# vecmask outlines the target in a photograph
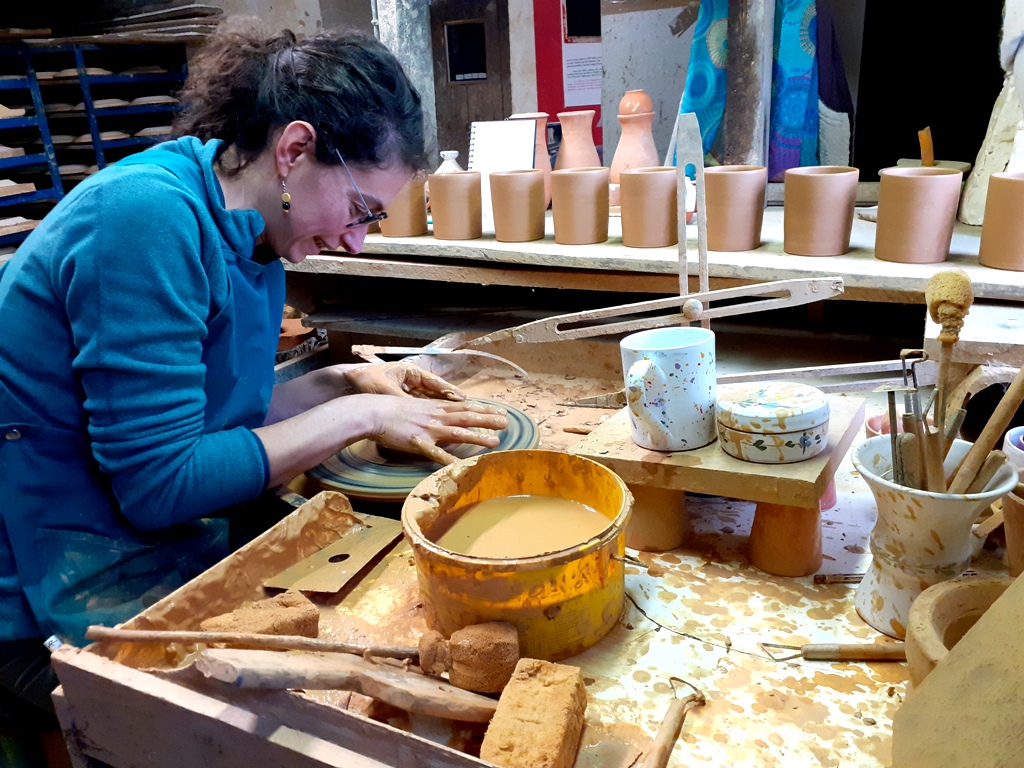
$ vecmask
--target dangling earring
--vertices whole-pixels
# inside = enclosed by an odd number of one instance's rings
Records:
[[[283,211],[286,215],[290,212],[291,204],[291,197],[286,188],[285,181],[282,177],[281,184],[282,191],[281,196],[281,203]]]

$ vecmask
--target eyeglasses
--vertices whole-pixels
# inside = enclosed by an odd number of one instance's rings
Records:
[[[368,225],[385,219],[388,215],[386,212],[372,213],[369,208],[361,192],[355,182],[340,151],[335,148],[335,152],[340,161],[342,166],[346,173],[353,188],[358,196],[360,204],[365,212],[365,216],[347,225],[347,228],[354,228]]]

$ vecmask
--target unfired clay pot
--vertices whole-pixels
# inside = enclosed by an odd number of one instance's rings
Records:
[[[989,180],[980,245],[979,264],[992,268],[1017,271],[1024,271],[1024,172],[1003,172],[992,174]]]
[[[705,205],[707,213],[707,247],[714,251],[743,251],[756,249],[760,244],[764,210],[767,179],[767,170],[764,166],[742,165],[707,166],[704,170],[705,194]]]
[[[642,89],[627,90],[620,100],[618,107],[618,116],[653,112],[653,103],[651,97]]]
[[[543,239],[545,232],[544,175],[540,169],[491,172],[489,177],[495,236],[498,242],[523,242]]]
[[[609,169],[601,167],[557,169],[552,174],[552,205],[555,241],[560,244],[577,245],[598,243],[608,240],[608,226],[609,206],[608,187]]]
[[[784,192],[784,251],[790,254],[812,256],[828,256],[845,254],[849,249],[859,173],[858,169],[846,166],[813,166],[788,169],[785,173]]]
[[[425,191],[425,176],[417,176],[406,184],[387,208],[388,217],[380,221],[381,234],[386,237],[412,237],[426,234],[428,230]]]
[[[542,171],[544,183],[545,208],[549,206],[551,201],[551,179],[552,165],[547,146],[547,125],[549,117],[548,113],[538,112],[536,113],[519,113],[511,115],[509,119],[531,119],[536,121],[536,138],[534,168]]]
[[[677,168],[658,166],[623,171],[620,178],[620,196],[622,235],[623,244],[628,247],[665,247],[678,243],[677,178]]]
[[[428,180],[431,198],[431,208],[433,220],[433,231],[435,239],[454,240],[476,239],[482,236],[481,189],[481,174],[477,171],[463,171],[443,174],[431,174]]]
[[[880,179],[875,248],[875,257],[884,261],[903,263],[939,263],[945,261],[949,252],[960,195],[963,174],[959,170],[937,167],[891,167],[880,170]]]
[[[601,165],[594,141],[592,127],[596,110],[582,110],[558,113],[562,137],[554,169],[559,170],[574,168],[588,168],[597,167]]]
[[[631,169],[656,166],[660,163],[652,132],[654,113],[649,112],[627,115],[618,115],[618,121],[623,129],[610,167],[610,180],[612,184],[619,184],[622,171]]]

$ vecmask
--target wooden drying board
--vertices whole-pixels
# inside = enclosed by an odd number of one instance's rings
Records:
[[[863,423],[866,401],[855,397],[828,396],[831,413],[829,427],[829,446],[821,454],[806,461],[789,464],[760,464],[738,460],[726,454],[716,441],[702,448],[683,452],[661,453],[638,447],[630,436],[627,409],[622,409],[571,449],[573,453],[595,460],[611,468],[627,483],[681,490],[731,498],[809,508],[816,507]]]

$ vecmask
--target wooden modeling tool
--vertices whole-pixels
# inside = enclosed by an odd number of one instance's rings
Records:
[[[289,654],[260,650],[211,649],[203,651],[196,661],[196,668],[207,677],[239,687],[255,688],[329,690],[353,690],[410,712],[466,722],[489,722],[498,703],[493,699],[464,690],[412,670],[347,654],[316,655],[312,654]]]
[[[939,435],[940,455],[945,455],[945,425],[948,395],[951,388],[950,375],[953,347],[959,339],[959,335],[974,299],[970,278],[963,270],[955,269],[936,272],[928,282],[925,294],[926,302],[931,320],[942,327],[936,339],[941,343],[936,390],[936,402],[934,423]]]
[[[968,162],[940,160],[935,160],[933,138],[930,126],[926,127],[918,131],[918,136],[920,152],[920,159],[900,158],[895,165],[899,167],[938,167],[959,170],[965,175],[971,171],[972,164]]]
[[[972,484],[985,460],[1005,431],[1018,408],[1024,400],[1024,367],[1021,367],[1010,383],[978,438],[966,455],[949,486],[948,492],[952,494],[964,493]]]
[[[933,141],[930,126],[927,126],[918,132],[922,167],[931,167],[935,165]]]
[[[675,698],[660,726],[653,743],[640,765],[640,768],[665,768],[667,765],[687,713],[692,708],[702,706],[706,703],[705,695],[698,689],[690,683],[677,677],[669,677],[675,695],[677,691],[675,683],[691,687],[695,692],[683,698]]]
[[[858,643],[850,644],[831,643],[795,645],[760,643],[762,648],[774,661],[786,661],[798,658],[806,660],[829,661],[906,661],[906,655],[903,643],[891,644]],[[787,655],[776,655],[771,649],[790,651]]]

